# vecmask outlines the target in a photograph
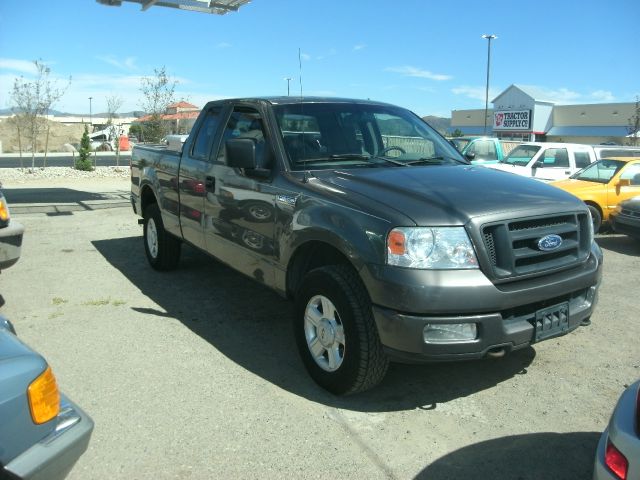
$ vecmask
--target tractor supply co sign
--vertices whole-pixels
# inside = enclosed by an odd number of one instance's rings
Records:
[[[531,122],[531,110],[522,110],[520,111],[499,111],[494,113],[494,124],[493,128],[496,130],[529,130]]]

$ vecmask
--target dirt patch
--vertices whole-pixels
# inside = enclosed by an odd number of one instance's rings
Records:
[[[84,129],[84,124],[65,124],[53,121],[47,121],[44,131],[38,136],[37,152],[44,152],[46,140],[46,126],[49,126],[48,152],[63,152],[65,144],[76,144],[80,142]],[[7,153],[19,153],[19,144],[17,130],[7,118],[0,121],[0,142],[2,142],[2,152]],[[24,153],[32,151],[28,141],[22,133],[22,149]]]

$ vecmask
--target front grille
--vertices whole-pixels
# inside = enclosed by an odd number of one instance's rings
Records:
[[[590,253],[590,221],[587,213],[570,213],[561,215],[533,217],[491,223],[482,226],[482,235],[487,259],[495,279],[499,280],[538,274],[546,271],[569,267],[585,260]],[[538,242],[547,235],[559,235],[562,239],[561,246],[546,252],[539,247]]]
[[[622,215],[631,217],[636,218],[640,218],[640,211],[623,208],[620,213]]]

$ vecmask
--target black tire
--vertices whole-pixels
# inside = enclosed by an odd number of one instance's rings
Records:
[[[594,233],[598,233],[599,230],[602,225],[602,217],[600,212],[598,208],[593,205],[587,205],[588,208],[591,214],[594,232]]]
[[[311,271],[305,277],[296,297],[296,303],[294,319],[294,333],[297,345],[304,364],[311,377],[323,388],[337,395],[357,393],[372,388],[384,379],[389,363],[381,345],[372,312],[371,303],[365,288],[357,274],[352,268],[342,265],[322,267]],[[342,332],[340,344],[335,350],[341,358],[330,370],[329,349],[320,354],[312,355],[310,343],[314,343],[320,350],[324,349],[321,336],[323,340],[335,333],[332,327],[327,328],[332,331],[327,336],[325,327],[316,327],[306,319],[308,306],[312,311],[318,299],[328,299],[334,309],[333,316],[315,309],[316,314],[322,316],[321,322],[332,323],[327,318],[334,319],[338,329]],[[308,336],[317,338],[308,342]],[[332,337],[337,339],[340,334],[336,334]]]
[[[157,204],[153,203],[145,208],[144,215],[144,241],[145,251],[149,264],[155,269],[161,271],[168,271],[176,268],[180,259],[181,247],[181,241],[177,238],[167,232],[164,228],[160,211]]]
[[[248,201],[242,205],[245,220],[256,223],[261,223],[273,221],[274,210],[273,206],[266,202],[260,201]]]

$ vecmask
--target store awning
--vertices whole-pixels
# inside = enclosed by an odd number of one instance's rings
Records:
[[[624,137],[628,135],[627,127],[623,126],[553,126],[546,134],[549,136],[573,136],[580,137],[578,136],[591,137]]]

